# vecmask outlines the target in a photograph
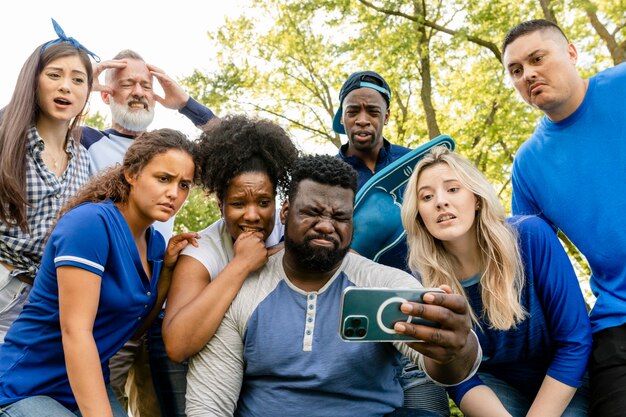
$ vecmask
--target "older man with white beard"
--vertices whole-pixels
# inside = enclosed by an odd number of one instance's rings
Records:
[[[175,109],[187,117],[199,128],[204,129],[216,118],[212,111],[191,98],[181,87],[162,70],[145,62],[139,54],[130,50],[122,50],[112,60],[101,62],[94,70],[94,91],[99,91],[104,102],[110,106],[112,120],[110,128],[103,131],[84,126],[82,142],[88,150],[91,160],[91,171],[93,175],[105,168],[121,162],[127,149],[138,135],[146,131],[153,120],[156,101],[167,109]],[[177,415],[175,387],[182,383],[173,381],[177,375],[185,375],[184,370],[181,374],[175,366],[182,366],[169,361],[165,354],[160,331],[161,321],[159,316],[150,332],[150,350],[146,334],[136,341],[130,341],[110,360],[109,367],[111,372],[110,383],[120,402],[129,408],[134,417],[152,417]],[[155,222],[155,228],[168,240],[172,235],[174,218],[165,223]],[[164,93],[162,97],[156,94],[153,88],[153,77],[160,84]],[[153,384],[148,349],[152,367],[162,383]],[[106,69],[105,85],[98,83],[98,76]]]
[[[92,158],[92,172],[95,173],[122,160],[124,153],[135,137],[146,130],[153,120],[156,101],[168,109],[175,109],[187,117],[197,126],[202,129],[208,126],[209,122],[215,117],[212,111],[191,98],[182,88],[162,70],[145,62],[139,54],[130,50],[122,50],[112,60],[101,62],[94,70],[95,80],[93,90],[99,91],[104,102],[110,107],[112,119],[112,128],[102,131],[88,127],[83,127],[83,144],[87,147]],[[156,94],[153,88],[153,76],[157,79],[164,92],[163,98]],[[108,70],[106,74],[106,84],[100,84],[96,79],[104,70]]]

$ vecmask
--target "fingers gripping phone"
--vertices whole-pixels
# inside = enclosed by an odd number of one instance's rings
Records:
[[[413,324],[418,324],[436,327],[440,327],[439,323],[412,316],[408,316],[400,311],[400,305],[407,301],[419,303],[423,303],[423,295],[428,292],[444,293],[444,291],[438,288],[407,289],[348,287],[343,290],[341,307],[340,326],[339,332],[341,338],[347,341],[416,341],[411,337],[396,333],[393,327],[395,323],[401,321]]]

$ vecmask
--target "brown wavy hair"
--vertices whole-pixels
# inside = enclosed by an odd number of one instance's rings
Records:
[[[126,152],[122,164],[104,170],[82,187],[77,194],[68,201],[59,213],[59,217],[78,205],[89,202],[102,202],[109,199],[116,203],[126,203],[130,192],[130,185],[126,179],[125,173],[134,176],[140,173],[145,166],[156,156],[171,150],[180,150],[190,155],[194,160],[194,182],[198,181],[198,174],[195,151],[195,144],[182,133],[176,130],[165,128],[142,133],[136,138]]]

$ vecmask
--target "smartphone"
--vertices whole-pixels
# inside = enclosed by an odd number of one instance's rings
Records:
[[[439,323],[412,316],[408,316],[400,311],[400,305],[404,302],[409,301],[423,304],[423,295],[428,292],[434,292],[443,293],[444,291],[438,288],[426,288],[416,289],[348,287],[343,290],[340,312],[341,311],[339,331],[341,338],[346,341],[370,341],[374,342],[391,341],[416,341],[414,338],[396,333],[393,327],[396,322],[402,321],[414,324],[420,324],[435,327],[440,327]]]

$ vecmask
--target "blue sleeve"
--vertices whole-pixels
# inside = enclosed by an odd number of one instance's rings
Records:
[[[458,385],[450,387],[445,387],[450,397],[455,403],[458,407],[462,399],[470,390],[477,386],[484,385],[483,381],[482,381],[478,375],[474,375],[473,377],[462,383]]]
[[[525,181],[525,175],[532,175],[532,173],[523,173],[523,169],[520,168],[523,150],[520,150],[514,160],[512,170],[512,211],[513,215],[537,215],[540,213],[540,209],[531,197],[528,187]]]
[[[527,217],[516,220],[520,238],[520,244],[527,280],[533,280],[536,292],[543,309],[555,349],[554,354],[546,374],[568,386],[579,387],[586,369],[592,345],[591,327],[585,303],[576,274],[566,253],[554,232],[546,222],[537,217]]]
[[[96,143],[104,137],[104,133],[99,130],[86,126],[81,126],[81,136],[80,143],[88,150],[92,145]]]
[[[188,118],[193,122],[195,126],[200,126],[204,125],[213,118],[215,117],[214,113],[208,108],[201,104],[191,97],[190,96],[187,102],[184,107],[179,110],[179,112]]]
[[[49,243],[54,246],[54,259],[55,269],[64,266],[74,266],[102,276],[109,252],[109,239],[105,221],[98,209],[98,204],[83,204],[66,213],[59,221],[51,235]]]

